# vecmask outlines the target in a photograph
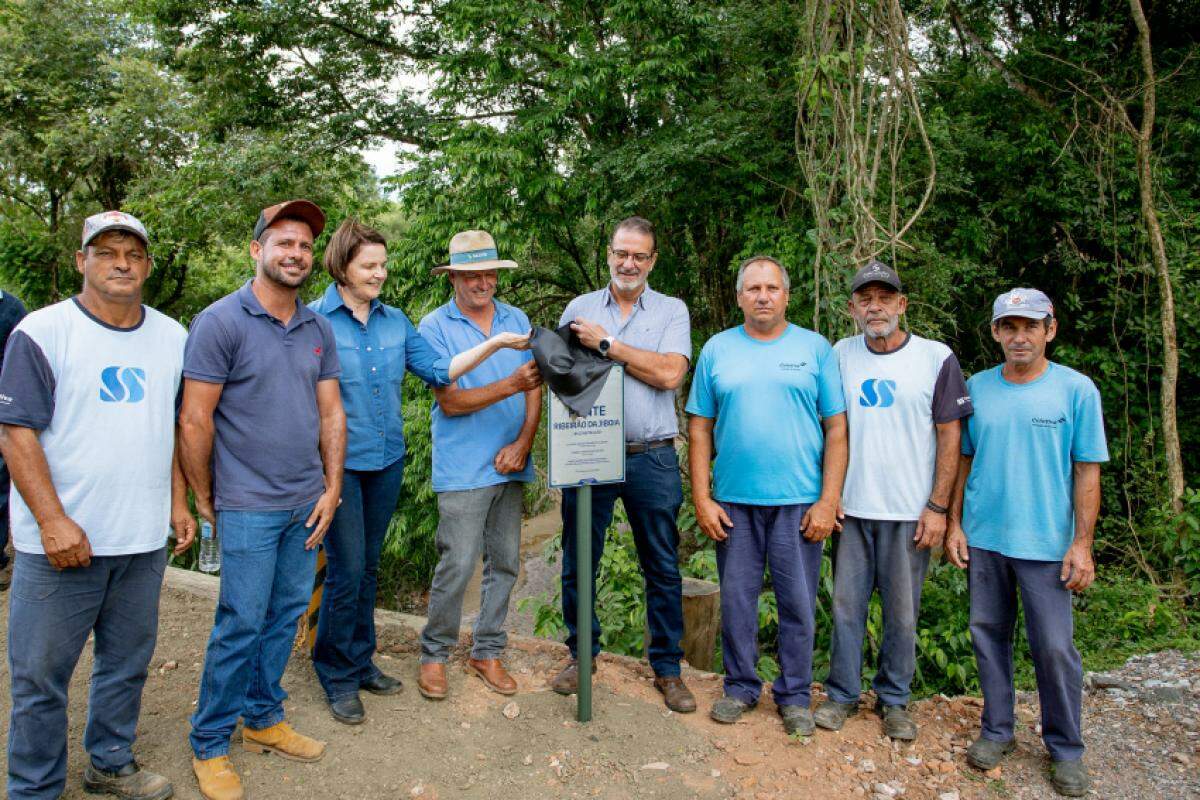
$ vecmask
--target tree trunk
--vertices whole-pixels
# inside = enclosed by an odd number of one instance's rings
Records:
[[[59,226],[60,197],[52,187],[49,191],[49,222],[48,229],[52,239],[56,236]],[[58,257],[53,257],[50,264],[50,303],[59,302],[61,296],[59,282],[59,268]]]
[[[1182,499],[1185,484],[1176,414],[1176,396],[1178,376],[1178,351],[1173,290],[1165,246],[1155,203],[1152,169],[1152,138],[1156,109],[1156,88],[1149,27],[1140,0],[1128,0],[1138,35],[1138,46],[1143,74],[1142,115],[1141,124],[1136,136],[1139,185],[1142,216],[1151,249],[1160,298],[1163,356],[1163,368],[1160,395],[1161,416],[1171,507],[1178,515],[1182,510]]]

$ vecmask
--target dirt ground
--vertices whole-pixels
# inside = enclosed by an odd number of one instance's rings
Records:
[[[562,645],[525,638],[511,643],[508,661],[520,684],[515,719],[503,713],[510,700],[490,692],[459,669],[460,651],[451,669],[451,699],[429,702],[416,693],[417,649],[413,630],[390,624],[381,631],[381,667],[406,681],[402,693],[388,698],[363,694],[369,720],[360,727],[343,726],[330,718],[307,657],[294,655],[283,684],[291,695],[285,710],[295,728],[329,742],[326,758],[315,764],[298,764],[233,748],[233,758],[252,798],[669,798],[898,798],[933,800],[1051,796],[1044,775],[1044,760],[1029,707],[1021,713],[1020,750],[1000,771],[984,777],[965,765],[961,753],[978,726],[979,702],[973,698],[928,700],[913,705],[922,735],[914,746],[902,750],[882,737],[875,714],[861,712],[842,732],[793,741],[785,737],[769,696],[738,725],[722,726],[707,719],[707,709],[720,693],[720,677],[696,672],[687,675],[702,707],[696,715],[677,715],[665,709],[650,682],[650,670],[633,660],[602,656],[598,668],[593,721],[582,726],[574,721],[575,701],[555,694],[546,686],[566,655]],[[144,766],[169,776],[180,798],[199,797],[190,769],[187,717],[193,709],[214,603],[208,598],[169,588],[163,594],[159,641],[145,693],[136,752]],[[71,688],[68,798],[81,798],[80,777],[86,756],[81,747],[91,655],[89,646],[80,662]],[[1139,797],[1148,785],[1120,782],[1128,762],[1101,753],[1088,756],[1099,778],[1093,797]],[[1195,796],[1194,770],[1183,775],[1179,797]],[[1,674],[0,714],[8,718],[7,674]],[[0,607],[0,636],[8,613]]]

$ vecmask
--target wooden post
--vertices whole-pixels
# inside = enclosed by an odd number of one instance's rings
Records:
[[[711,670],[720,620],[720,590],[718,584],[698,579],[684,577],[682,583],[684,631],[682,646],[685,660],[695,669],[706,671]],[[650,635],[647,629],[645,636],[645,647],[648,652]]]
[[[718,584],[693,578],[683,578],[683,602],[684,634],[683,643],[684,657],[693,668],[706,671],[711,670],[720,619],[720,590]]]

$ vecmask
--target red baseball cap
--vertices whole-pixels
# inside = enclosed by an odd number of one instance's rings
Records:
[[[310,226],[314,240],[320,235],[325,225],[325,214],[315,203],[302,199],[297,199],[276,204],[262,210],[254,229],[254,239],[258,240],[265,229],[281,218],[297,218],[304,221]]]

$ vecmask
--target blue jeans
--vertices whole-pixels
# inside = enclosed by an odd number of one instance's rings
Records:
[[[67,691],[72,674],[90,633],[96,634],[84,746],[96,768],[116,771],[131,762],[144,683],[156,641],[159,597],[166,560],[164,549],[134,555],[93,557],[88,567],[58,570],[42,555],[17,552],[9,601],[8,658],[11,677],[12,710],[8,735],[8,797],[13,798],[59,798],[66,783],[67,740]]]
[[[4,461],[0,457],[0,568],[7,566],[9,560],[6,552],[10,531],[9,502],[11,483],[8,469]]]
[[[1072,594],[1060,579],[1061,563],[1010,558],[996,552],[973,547],[969,549],[970,628],[984,702],[981,729],[982,738],[1003,742],[1014,738],[1013,642],[1017,612],[1017,594],[1019,590],[1038,691],[1044,744],[1054,762],[1080,759],[1084,751],[1081,723],[1083,673],[1080,654],[1073,644]]]
[[[917,522],[867,520],[847,516],[838,539],[834,569],[833,620],[830,673],[825,687],[830,699],[839,703],[857,703],[860,695],[864,637],[870,599],[875,589],[879,591],[882,607],[883,634],[878,669],[872,685],[883,706],[907,706],[916,660],[916,629],[922,589],[931,551],[917,548],[913,540]]]
[[[404,463],[403,458],[377,472],[345,469],[341,504],[323,543],[326,555],[326,573],[313,655],[314,670],[330,702],[356,694],[361,683],[382,674],[372,661],[376,648],[374,614],[378,580],[377,574],[381,550],[401,489]]]
[[[682,581],[678,566],[678,534],[676,518],[683,500],[677,453],[672,447],[660,447],[626,457],[626,482],[594,486],[592,490],[592,540],[593,656],[600,652],[600,624],[594,609],[596,580],[615,501],[622,500],[630,523],[646,587],[647,619],[651,638],[647,656],[656,676],[679,676],[683,649]],[[577,630],[576,489],[563,491],[562,515],[563,521],[562,606],[565,624],[568,630],[567,644],[573,657],[577,656]]]
[[[763,683],[757,673],[759,621],[758,606],[766,566],[770,568],[778,615],[778,649],[780,674],[772,686],[775,704],[809,706],[811,698],[812,664],[815,635],[815,611],[823,542],[812,543],[802,538],[800,523],[809,505],[763,506],[729,503],[720,503],[734,524],[725,541],[717,543],[717,557],[721,594],[721,624],[725,694],[752,705],[758,701]]]
[[[307,608],[314,580],[316,550],[305,550],[304,543],[312,531],[304,525],[315,503],[290,511],[223,511],[217,513],[217,532],[221,554],[220,593],[213,627],[206,653],[197,710],[192,716],[190,740],[195,756],[203,760],[226,754],[239,717],[252,729],[268,728],[284,719],[283,701],[288,696],[279,685],[292,649],[297,623]]]

